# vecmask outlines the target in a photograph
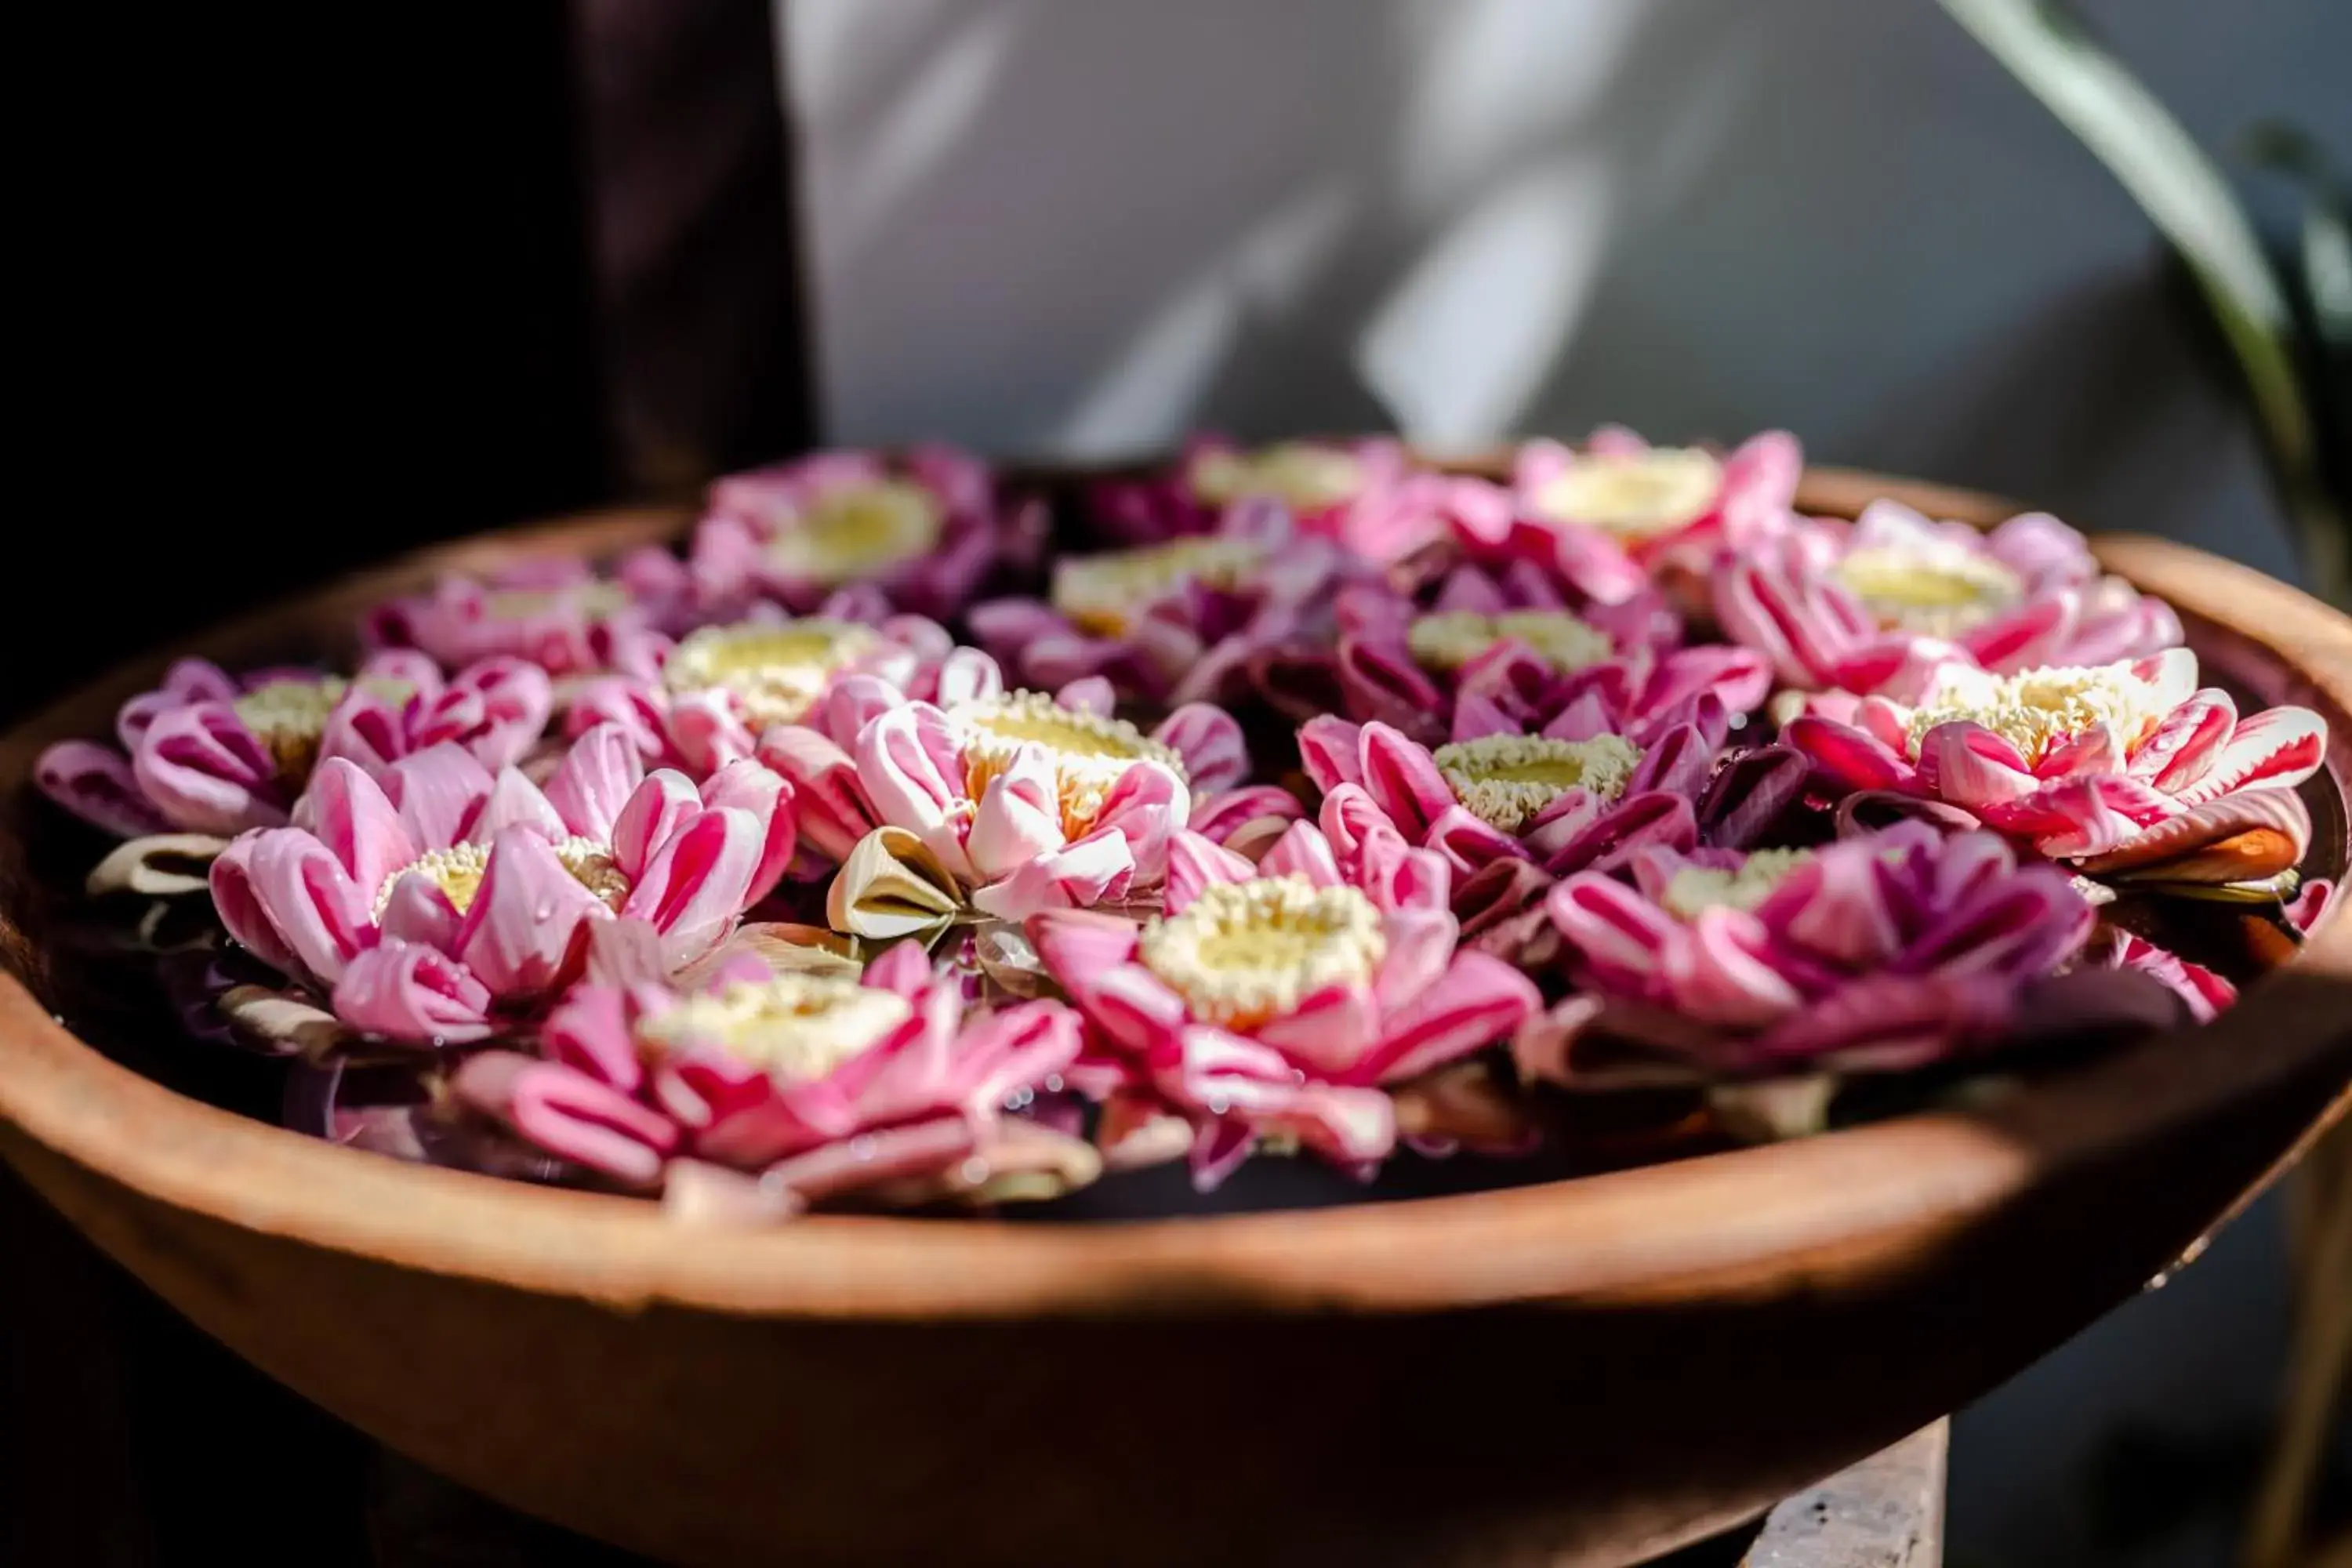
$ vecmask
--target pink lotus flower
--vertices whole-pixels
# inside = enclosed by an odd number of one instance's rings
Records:
[[[957,986],[933,979],[919,946],[900,943],[876,959],[861,974],[775,973],[755,959],[730,961],[705,990],[681,992],[656,983],[574,986],[545,1021],[542,1059],[508,1051],[470,1058],[452,1080],[458,1100],[502,1122],[546,1153],[637,1189],[659,1187],[688,1160],[763,1175],[762,1186],[806,1203],[887,1184],[916,1184],[1006,1149],[1004,1111],[1055,1080],[1079,1051],[1078,1020],[1058,1002],[1034,1002],[966,1018]]]
[[[663,657],[658,672],[649,677],[607,676],[582,683],[564,710],[563,728],[575,737],[600,723],[616,722],[630,733],[649,763],[677,768],[698,779],[753,752],[761,735],[773,726],[802,721],[846,678],[861,675],[921,696],[936,691],[939,665],[954,646],[946,630],[920,616],[887,614],[887,607],[845,592],[835,595],[816,616],[793,618],[772,605],[760,606],[743,619],[691,631]]]
[[[1003,559],[1026,560],[1043,542],[1046,517],[1041,501],[1000,505],[991,468],[977,457],[945,447],[922,447],[898,459],[865,450],[822,453],[724,478],[714,483],[692,546],[691,568],[705,616],[740,616],[760,598],[773,599],[800,613],[813,612],[828,595],[850,584],[871,584],[898,609],[941,619],[956,614]]]
[[[1681,1078],[1755,1078],[1797,1070],[1902,1070],[1997,1040],[2011,1021],[2021,986],[2052,973],[2081,950],[2096,917],[2063,872],[2042,864],[2018,867],[2007,844],[1991,833],[1947,836],[1926,825],[1906,824],[1815,850],[1698,851],[1645,848],[1631,859],[1633,887],[1608,876],[1583,872],[1560,881],[1547,900],[1580,993],[1521,1032],[1514,1047],[1522,1073],[1581,1088]],[[1610,1043],[1654,1053],[1610,1067],[1604,1049]]]
[[[1178,833],[1171,848],[1164,915],[1143,925],[1101,911],[1045,911],[1028,921],[1029,935],[1045,966],[1087,1019],[1092,1055],[1071,1072],[1073,1085],[1106,1101],[1103,1121],[1114,1164],[1128,1131],[1163,1115],[1190,1123],[1195,1184],[1213,1186],[1262,1140],[1294,1142],[1341,1165],[1367,1172],[1391,1152],[1398,1137],[1393,1106],[1381,1086],[1417,1078],[1506,1037],[1541,1005],[1531,981],[1484,952],[1458,952],[1444,860],[1383,832],[1360,846],[1349,866],[1313,825],[1295,824],[1256,865],[1192,833]]]
[[[712,948],[775,882],[793,850],[793,817],[783,783],[757,763],[740,762],[713,775],[700,790],[675,772],[645,773],[635,748],[617,727],[603,727],[572,744],[542,790],[509,766],[494,776],[464,750],[445,743],[394,763],[380,784],[342,758],[322,763],[290,826],[244,834],[221,853],[210,871],[215,906],[231,935],[261,960],[332,999],[334,1014],[352,1029],[395,1041],[463,1042],[494,1033],[496,1010],[541,996],[575,973],[584,926],[625,913],[652,924],[673,968]]]
[[[559,679],[613,670],[650,674],[667,638],[691,614],[692,589],[683,564],[667,550],[647,546],[625,554],[607,576],[575,556],[533,557],[481,578],[448,574],[425,593],[394,599],[376,607],[362,622],[362,637],[371,647],[418,649],[449,669],[495,657],[527,660]]]
[[[829,891],[828,912],[836,929],[886,940],[937,929],[970,912],[1016,921],[1039,909],[1092,904],[1159,881],[1169,834],[1201,816],[1223,836],[1300,814],[1296,799],[1271,785],[1238,789],[1249,764],[1239,726],[1228,714],[1199,703],[1180,709],[1149,734],[1113,715],[1104,682],[1077,683],[1056,695],[1006,689],[995,662],[975,650],[959,649],[940,667],[938,705],[909,699],[876,679],[851,677],[829,697],[818,728],[789,725],[770,731],[759,754],[794,787],[801,832],[814,853],[844,865]]]
[[[183,659],[170,669],[162,687],[127,701],[116,722],[121,752],[85,741],[62,742],[45,751],[35,767],[37,784],[58,804],[105,830],[133,838],[173,831],[220,836],[283,824],[321,759],[341,757],[375,773],[407,755],[445,742],[461,747],[484,768],[501,768],[518,761],[544,730],[551,700],[546,674],[516,659],[488,658],[446,679],[430,660],[412,651],[374,653],[350,680],[309,669],[275,668],[236,678],[203,659]]]
[[[1957,659],[2005,674],[2042,666],[2104,664],[2151,655],[2180,643],[2182,630],[2171,609],[2117,578],[2103,576],[2082,535],[2044,513],[2019,515],[1986,534],[1959,522],[1933,522],[1897,502],[1873,502],[1854,523],[1811,521],[1786,536],[1722,560],[1712,587],[1717,620],[1733,638],[1770,657],[1780,679],[1799,689],[1876,693],[1904,700],[1916,700],[1941,664]]]
[[[1094,489],[1094,514],[1108,532],[1131,544],[1150,544],[1215,531],[1230,508],[1244,500],[1279,502],[1307,536],[1328,540],[1367,560],[1391,563],[1447,538],[1459,519],[1471,515],[1490,529],[1509,513],[1509,497],[1486,481],[1422,468],[1402,443],[1389,437],[1339,441],[1295,440],[1248,451],[1218,436],[1194,437],[1172,472],[1102,483]]]
[[[1761,433],[1722,459],[1696,447],[1654,447],[1622,426],[1596,429],[1580,453],[1547,439],[1528,442],[1518,452],[1512,481],[1517,507],[1505,528],[1474,531],[1465,542],[1475,554],[1549,555],[1560,574],[1602,603],[1625,597],[1654,577],[1706,576],[1720,553],[1747,549],[1785,526],[1803,461],[1795,437],[1779,431]]]
[[[1217,531],[1127,550],[1062,558],[1055,566],[1049,603],[1021,597],[974,605],[968,618],[976,640],[1024,684],[1047,689],[1095,676],[1108,679],[1119,696],[1156,703],[1216,700],[1257,651],[1302,636],[1311,640],[1330,623],[1333,594],[1342,584],[1366,576],[1371,568],[1328,541],[1302,536],[1280,504],[1250,496],[1227,510]]]
[[[2310,844],[2311,820],[2293,787],[2321,767],[2326,746],[2326,722],[2306,709],[2282,706],[2242,718],[2226,691],[2197,688],[2197,658],[2183,647],[2098,667],[2034,668],[2004,677],[1961,666],[1943,668],[1912,708],[1873,695],[1853,705],[1851,724],[1817,712],[1791,720],[1785,739],[1811,757],[1822,778],[1843,791],[1894,791],[1961,808],[1989,826],[2030,841],[2044,855],[2072,862],[2084,873],[2205,883],[2236,882],[2273,876],[2297,866]]]

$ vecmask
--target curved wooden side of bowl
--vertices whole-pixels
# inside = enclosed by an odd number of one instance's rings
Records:
[[[16,977],[0,982],[0,1151],[78,1226],[194,1321],[272,1374],[399,1450],[518,1508],[678,1563],[1095,1563],[1621,1564],[1723,1527],[1983,1392],[2141,1286],[2241,1203],[2340,1106],[2352,1071],[2352,923],[2336,910],[2298,958],[2211,1026],[2104,1058],[1977,1113],[1919,1115],[1806,1141],[1537,1187],[1378,1206],[1095,1226],[823,1217],[754,1235],[687,1234],[638,1204],[418,1168],[331,1147],[191,1102],[112,1064],[56,1024],[39,1001],[49,955],[24,922],[23,837],[43,823],[22,784],[40,743],[103,727],[162,661],[144,659],[0,741],[10,816],[5,939]],[[2155,540],[2104,540],[2106,562],[2182,608],[2201,655],[2271,697],[2320,708],[2342,746],[2352,731],[2352,623],[2258,575]],[[677,516],[637,512],[457,546],[223,631],[188,650],[246,658],[338,634],[356,606],[434,568],[559,544],[610,547],[676,526]],[[1817,471],[1802,501],[1844,513],[1878,493],[1982,522],[2006,514],[1990,498]]]

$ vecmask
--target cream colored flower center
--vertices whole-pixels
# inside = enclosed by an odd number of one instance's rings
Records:
[[[423,875],[442,891],[460,916],[469,911],[487,872],[490,850],[488,845],[467,842],[427,851],[415,861],[393,872],[378,889],[373,904],[373,918],[381,921],[400,881],[411,873]],[[608,846],[589,837],[575,836],[554,843],[554,853],[566,872],[615,912],[630,890],[629,879],[618,869]]]
[[[492,590],[482,596],[484,614],[494,619],[520,621],[533,619],[562,609],[575,609],[583,618],[593,621],[608,617],[626,607],[630,601],[628,591],[618,584],[589,583],[550,587]]]
[[[1388,949],[1379,910],[1360,890],[1346,886],[1318,888],[1303,876],[1292,875],[1206,887],[1180,915],[1150,922],[1139,934],[1139,957],[1146,967],[1184,998],[1195,1018],[1244,1029],[1293,1011],[1304,999],[1331,985],[1368,985]]]
[[[1452,612],[1420,616],[1407,630],[1408,647],[1416,662],[1426,668],[1444,671],[1457,670],[1506,638],[1524,643],[1553,671],[1565,674],[1605,660],[1615,651],[1609,637],[1568,612],[1529,610],[1487,615],[1472,612]]]
[[[1190,483],[1197,500],[1220,508],[1244,498],[1269,498],[1282,502],[1295,511],[1321,510],[1345,503],[1361,489],[1362,465],[1348,452],[1310,443],[1286,442],[1250,452],[1214,450],[1202,453],[1190,465]]]
[[[1947,722],[1974,721],[2008,740],[2030,764],[2037,764],[2051,749],[2100,723],[2105,725],[2126,752],[2139,744],[2163,718],[2167,705],[2158,690],[2132,673],[2128,662],[2098,667],[2041,667],[2006,678],[1975,670],[1953,671],[1942,679],[1928,702],[1912,712],[1906,728],[1914,752],[1927,731]]]
[[[1704,909],[1721,906],[1749,911],[1764,901],[1790,872],[1814,857],[1810,849],[1763,849],[1749,854],[1737,869],[1729,870],[1685,865],[1669,879],[1662,900],[1666,910],[1685,921],[1695,920]]]
[[[331,677],[312,680],[291,679],[269,681],[234,699],[232,707],[237,718],[271,754],[279,782],[298,791],[307,781],[315,765],[328,719],[348,689],[345,681]]]
[[[2005,564],[1964,545],[1938,544],[1926,549],[1875,547],[1849,552],[1831,571],[1884,628],[1907,630],[1930,636],[1950,636],[1970,629],[2015,605],[2023,597],[2023,581]]]
[[[696,1046],[716,1047],[785,1086],[819,1080],[877,1044],[913,1016],[912,1004],[894,992],[867,986],[846,977],[808,974],[781,974],[763,981],[737,981],[715,992],[694,995],[639,1021],[635,1031],[641,1046],[660,1056]]]
[[[1090,830],[1108,791],[1133,763],[1149,760],[1164,765],[1181,780],[1187,775],[1180,753],[1125,721],[1058,706],[1049,694],[1017,690],[1004,696],[961,704],[948,711],[966,765],[966,795],[978,801],[990,782],[1006,771],[1024,744],[1043,747],[1052,760],[1064,832],[1074,838]]]
[[[795,721],[804,716],[835,675],[880,645],[878,634],[856,623],[814,617],[778,623],[747,622],[697,630],[674,647],[663,668],[663,684],[673,695],[720,689],[730,693],[748,725],[756,728]]]
[[[862,580],[935,551],[944,529],[945,514],[938,499],[925,487],[908,480],[890,479],[833,488],[813,498],[798,516],[786,522],[766,547],[766,557],[775,568],[793,578],[829,585]]]
[[[1250,541],[1218,536],[1181,538],[1160,544],[1063,560],[1055,567],[1051,592],[1053,606],[1080,628],[1098,636],[1114,637],[1125,634],[1136,615],[1152,602],[1192,581],[1223,591],[1244,586],[1265,559],[1265,548]]]
[[[1622,795],[1642,752],[1623,737],[1609,733],[1574,742],[1537,736],[1496,734],[1442,746],[1433,753],[1436,765],[1462,805],[1478,818],[1504,832],[1514,832],[1570,790],[1582,788],[1605,805]]]
[[[1636,454],[1580,456],[1568,468],[1539,489],[1535,501],[1539,511],[1554,520],[1589,524],[1628,541],[1641,541],[1684,527],[1709,510],[1721,489],[1721,467],[1712,456],[1699,449],[1660,447]]]

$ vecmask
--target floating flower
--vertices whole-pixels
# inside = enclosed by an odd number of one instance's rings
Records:
[[[935,622],[915,616],[880,614],[868,622],[845,613],[793,617],[769,605],[740,620],[695,629],[671,648],[652,678],[605,677],[582,684],[564,710],[565,732],[575,735],[603,722],[617,722],[631,733],[649,763],[676,767],[697,778],[752,753],[762,732],[776,725],[801,722],[843,679],[861,675],[919,695],[935,689],[939,664],[954,645]],[[824,608],[842,613],[856,608],[848,595],[838,595]]]
[[[1306,535],[1331,541],[1367,561],[1396,562],[1446,538],[1458,517],[1474,516],[1491,530],[1508,515],[1508,495],[1486,480],[1423,468],[1402,442],[1388,437],[1339,441],[1293,440],[1249,450],[1216,437],[1197,437],[1171,473],[1104,482],[1094,489],[1094,512],[1108,532],[1137,545],[1213,532],[1231,507],[1244,500],[1279,502]]]
[[[463,749],[445,743],[393,763],[380,784],[342,758],[321,763],[292,825],[242,835],[213,862],[210,888],[228,932],[262,961],[331,998],[335,1014],[352,1029],[397,1041],[463,1042],[494,1033],[496,1010],[542,995],[574,972],[583,924],[624,914],[644,917],[657,931],[673,968],[714,947],[780,876],[793,851],[793,819],[782,781],[756,763],[741,762],[714,774],[700,791],[676,772],[646,773],[628,736],[610,725],[592,731],[570,747],[542,790],[510,767],[494,776]]]
[[[938,618],[956,614],[1005,555],[1024,556],[1041,541],[1045,518],[1040,502],[1000,506],[993,474],[979,458],[946,447],[922,447],[897,459],[871,451],[826,452],[721,479],[714,484],[693,544],[691,568],[706,615],[738,614],[763,596],[805,613],[845,586],[870,584],[898,609]]]
[[[649,674],[668,637],[690,614],[691,588],[683,564],[665,549],[646,547],[625,553],[607,575],[575,555],[534,558],[480,577],[447,574],[427,591],[381,604],[362,620],[362,636],[371,647],[418,649],[448,669],[499,657],[527,660],[559,679],[611,671]]]
[[[1182,537],[1155,544],[1059,560],[1054,568],[1049,600],[1002,599],[973,605],[969,619],[976,640],[1026,684],[1053,689],[1084,678],[1104,677],[1120,695],[1159,703],[1215,699],[1255,652],[1328,624],[1334,590],[1369,569],[1330,542],[1301,536],[1281,505],[1250,497],[1228,510],[1217,532]]]
[[[1725,558],[1715,571],[1714,599],[1717,620],[1732,637],[1769,656],[1781,680],[1799,689],[1878,693],[1900,700],[1915,700],[1940,664],[1958,658],[2003,674],[2052,665],[2096,665],[2145,657],[2179,644],[2182,629],[2169,607],[2101,573],[2082,535],[2046,514],[2021,514],[1984,534],[1962,522],[1933,522],[1896,502],[1879,500],[1865,509],[1856,522],[1812,521],[1784,537]]]
[[[2193,883],[2230,883],[2274,876],[2298,865],[2310,843],[2311,820],[2293,787],[2320,768],[2327,743],[2325,721],[2308,710],[2284,706],[2241,718],[2231,696],[2217,688],[2197,689],[2197,658],[2183,647],[2147,658],[2097,666],[2038,668],[2002,677],[1965,666],[1942,668],[1913,707],[1870,696],[1854,704],[1851,724],[1816,712],[1791,720],[1784,737],[1812,758],[1823,779],[1843,791],[1891,790],[1954,805],[2088,874]]]
[[[576,985],[549,1016],[541,1036],[545,1059],[500,1051],[469,1058],[452,1080],[458,1100],[502,1121],[540,1150],[634,1188],[659,1187],[681,1158],[761,1175],[767,1190],[808,1203],[876,1188],[991,1187],[991,1178],[1037,1173],[1005,1130],[1007,1108],[1025,1102],[1075,1060],[1079,1048],[1078,1019],[1063,1005],[1044,1000],[966,1017],[957,986],[934,979],[919,946],[899,944],[856,975],[773,972],[756,961],[729,963],[705,989],[677,991],[658,984]],[[998,1181],[988,1195],[1046,1195]],[[1078,1180],[1095,1167],[1080,1147]]]
[[[1526,555],[1535,552],[1528,533],[1544,538],[1557,570],[1601,600],[1614,600],[1641,588],[1651,575],[1706,574],[1725,550],[1743,550],[1784,526],[1802,467],[1802,452],[1793,437],[1779,430],[1756,436],[1724,458],[1696,447],[1654,447],[1622,427],[1605,426],[1594,432],[1580,453],[1553,441],[1528,441],[1518,451],[1512,481],[1517,507],[1505,529],[1473,531],[1465,542],[1480,552]]]
[[[341,757],[373,773],[433,745],[457,744],[485,768],[501,768],[519,760],[544,729],[550,704],[549,680],[541,669],[515,659],[486,659],[445,680],[431,660],[413,651],[373,654],[351,679],[302,668],[271,668],[236,678],[201,658],[182,660],[170,669],[162,687],[127,701],[116,721],[121,752],[82,740],[59,742],[42,752],[35,775],[42,791],[76,816],[138,843],[169,836],[174,857],[200,859],[219,847],[216,840],[249,828],[283,825],[322,758]]]
[[[1815,849],[1682,852],[1658,846],[1637,852],[1629,863],[1633,883],[1585,872],[1564,879],[1547,898],[1578,994],[1522,1033],[1514,1048],[1523,1073],[1583,1089],[1627,1081],[1753,1078],[1803,1070],[1901,1070],[1995,1041],[2012,1017],[2019,989],[2073,959],[2092,932],[2095,914],[2062,870],[2040,863],[2020,867],[2003,839],[1985,832],[1947,836],[1924,824],[1906,824]],[[1612,1044],[1644,1053],[1612,1065],[1604,1051]]]
[[[1094,1055],[1073,1072],[1073,1083],[1107,1099],[1105,1124],[1116,1130],[1168,1111],[1190,1123],[1195,1184],[1212,1186],[1261,1141],[1297,1144],[1349,1169],[1367,1170],[1389,1154],[1398,1136],[1393,1106],[1381,1086],[1415,1079],[1506,1037],[1541,1005],[1532,982],[1505,963],[1479,952],[1459,952],[1443,860],[1387,833],[1360,847],[1349,868],[1315,826],[1296,823],[1256,865],[1190,832],[1174,837],[1163,914],[1142,924],[1102,911],[1046,911],[1030,919],[1028,933],[1045,966],[1087,1019]]]

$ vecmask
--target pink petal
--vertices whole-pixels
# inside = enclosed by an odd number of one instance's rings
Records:
[[[2250,786],[2287,787],[2299,784],[2317,771],[2325,759],[2327,733],[2326,722],[2312,711],[2299,707],[2273,708],[2240,721],[2230,738],[2194,783],[2176,793],[2181,805],[2194,805]]]
[[[1024,863],[1010,876],[973,891],[972,907],[998,919],[1018,921],[1046,910],[1086,907],[1107,896],[1108,889],[1132,877],[1135,868],[1128,842],[1117,829],[1102,829]]]
[[[1261,874],[1256,865],[1197,833],[1186,830],[1172,835],[1168,845],[1164,898],[1165,911],[1171,916],[1181,913],[1206,886],[1248,881]]]
[[[1910,791],[1919,787],[1919,775],[1914,767],[1881,740],[1853,726],[1808,713],[1790,721],[1783,732],[1783,739],[1812,760],[1817,769],[1844,791],[1888,789]]]
[[[1018,749],[1010,765],[986,786],[966,837],[965,849],[974,871],[988,881],[1009,876],[1032,858],[1060,847],[1067,840],[1062,829],[1055,763],[1043,747],[1025,744]]]
[[[1364,782],[1360,760],[1361,727],[1348,721],[1328,715],[1308,720],[1297,732],[1303,768],[1318,789],[1328,793],[1343,783],[1361,785]]]
[[[494,1032],[487,1017],[491,994],[466,967],[433,948],[404,943],[383,943],[354,956],[333,986],[333,1010],[344,1023],[367,1035],[414,1044],[460,1044],[487,1037]]]
[[[1180,708],[1152,731],[1152,738],[1174,749],[1183,762],[1186,779],[1194,796],[1205,796],[1241,785],[1248,773],[1249,760],[1240,724],[1230,713],[1206,704],[1195,703]]]
[[[383,781],[383,790],[397,809],[413,842],[423,847],[443,847],[465,841],[475,818],[490,795],[494,781],[488,770],[462,748],[446,742],[400,760],[388,770]]]
[[[452,1078],[452,1088],[459,1100],[509,1125],[530,1142],[551,1154],[610,1176],[630,1186],[648,1187],[660,1181],[666,1156],[679,1145],[678,1129],[666,1117],[595,1079],[558,1064],[535,1060],[514,1052],[494,1051],[471,1057]]]
[[[159,714],[138,739],[131,766],[140,790],[175,826],[226,836],[255,826],[275,826],[286,820],[276,783],[276,763],[227,704],[205,702]]]
[[[583,923],[610,917],[611,910],[565,869],[548,840],[527,826],[503,829],[493,842],[484,876],[455,940],[457,956],[492,994],[502,998],[540,994],[578,970],[585,956]]]
[[[572,742],[546,787],[546,800],[567,831],[604,842],[613,842],[619,816],[645,776],[644,757],[626,731],[616,724],[599,724]]]
[[[919,710],[928,705],[911,705],[877,716],[858,736],[855,751],[859,781],[880,822],[910,829],[928,839],[947,824],[950,809],[961,794],[942,773],[919,732]]]
[[[747,907],[766,897],[778,883],[793,857],[797,845],[797,830],[789,787],[777,773],[753,759],[745,758],[730,763],[705,781],[699,792],[704,806],[714,809],[730,807],[743,810],[761,825],[765,834],[760,863],[746,899]]]
[[[639,784],[617,815],[610,841],[616,868],[634,882],[641,879],[648,868],[680,830],[706,810],[699,794],[682,773],[667,769],[655,771]]]
[[[265,830],[253,841],[249,861],[249,890],[285,949],[297,959],[301,971],[330,985],[339,978],[346,963],[376,939],[370,908],[373,892],[358,889],[333,854],[312,835],[292,828]]]
[[[1979,813],[1989,805],[2022,799],[2043,786],[2021,754],[2005,739],[1976,722],[1965,721],[1937,725],[1922,737],[1918,746],[1917,775],[1925,787],[1941,798]]]
[[[171,826],[141,792],[128,760],[118,752],[89,742],[76,740],[58,742],[44,750],[36,763],[35,780],[43,794],[67,811],[101,829],[123,837],[138,837],[163,831]]]
[[[1458,953],[1446,972],[1420,995],[1387,1017],[1374,1061],[1364,1064],[1382,1082],[1415,1077],[1511,1035],[1543,1005],[1533,982],[1511,966],[1486,953],[1471,951]]]
[[[1330,844],[1315,826],[1302,821],[1293,824],[1259,861],[1255,875],[1265,877],[1299,875],[1319,889],[1339,886],[1344,879]]]
[[[620,912],[647,919],[663,935],[665,954],[677,968],[715,947],[731,931],[744,908],[761,861],[765,837],[758,823],[744,812],[732,808],[703,811],[660,847],[643,878],[632,889]]]

